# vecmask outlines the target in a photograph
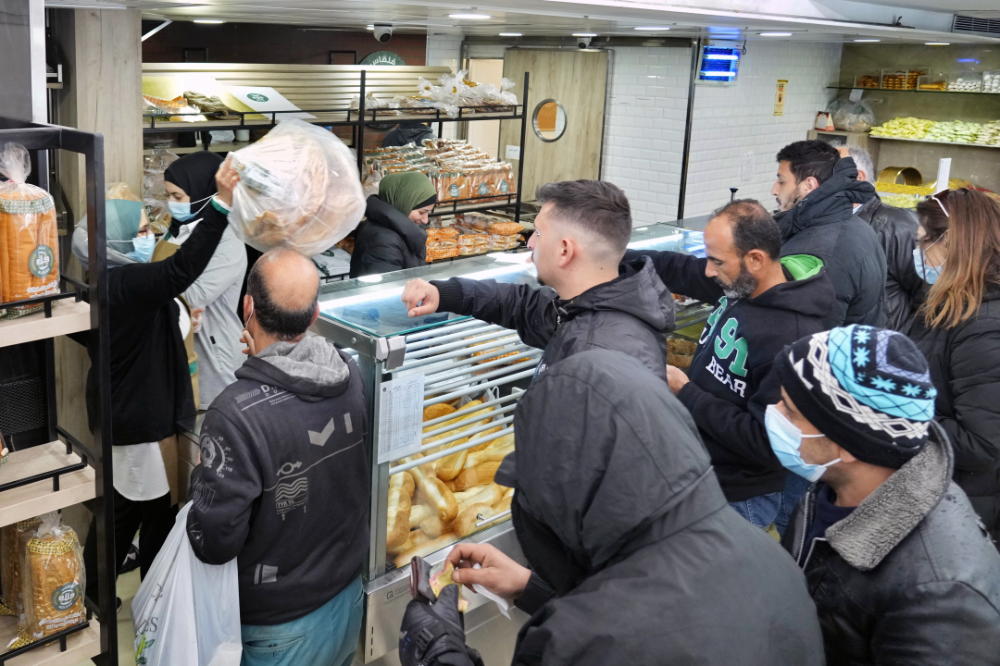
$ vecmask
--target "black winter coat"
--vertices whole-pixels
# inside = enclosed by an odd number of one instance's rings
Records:
[[[524,343],[545,350],[537,368],[536,377],[560,360],[589,349],[606,349],[622,351],[635,358],[658,377],[666,381],[666,334],[673,329],[676,309],[671,294],[656,274],[650,259],[621,263],[619,277],[595,287],[568,301],[561,300],[552,288],[499,283],[493,280],[475,280],[459,278],[432,282],[440,291],[440,310],[466,315],[516,330]]]
[[[805,543],[813,517],[817,485],[802,499],[783,539],[783,544],[804,569],[822,626],[828,666],[951,666],[996,664],[1000,658],[1000,559],[962,490],[951,481],[953,456],[946,437],[940,427],[932,425],[932,436],[924,450],[895,473],[849,515],[826,530],[825,537]]]
[[[195,415],[191,379],[184,342],[179,329],[179,308],[175,299],[188,289],[205,270],[228,224],[227,217],[210,203],[204,210],[203,219],[187,241],[168,259],[153,263],[129,264],[109,269],[107,273],[110,347],[110,380],[113,445],[126,445],[159,441],[176,433],[178,421]],[[89,423],[92,432],[101,424],[97,396],[97,377],[92,367],[87,377],[87,404]],[[97,335],[90,335],[87,349],[93,362],[96,353]]]
[[[820,629],[800,571],[770,537],[738,516],[727,505],[690,416],[664,384],[623,353],[598,350],[578,354],[551,367],[531,386],[515,412],[519,446],[508,458],[516,458],[514,524],[520,545],[533,569],[533,583],[517,603],[533,615],[520,631],[513,660],[514,666],[649,666],[663,664],[750,666],[775,665],[813,666],[823,664]]]
[[[934,385],[938,392],[935,403],[936,420],[947,433],[955,455],[955,481],[964,491],[994,538],[1000,537],[1000,288],[995,288],[984,299],[977,314],[971,319],[953,329],[939,328],[928,329],[919,315],[914,320],[910,335],[928,360]]]
[[[718,283],[705,275],[707,259],[671,252],[649,252],[640,250],[626,252],[626,259],[634,254],[645,254],[653,260],[658,275],[671,290],[717,306],[707,322],[688,373],[690,380],[676,395],[691,413],[708,450],[727,501],[736,502],[783,490],[787,473],[773,452],[764,425],[765,408],[780,401],[780,384],[772,371],[774,358],[784,347],[804,337],[823,330],[822,318],[832,309],[835,299],[833,287],[821,263],[813,257],[802,258],[783,267],[786,280],[754,298],[729,300]]]
[[[355,243],[350,266],[350,278],[391,272],[425,265],[427,232],[394,207],[373,195],[367,199],[366,219],[359,226],[355,235]]]
[[[877,235],[885,253],[887,265],[887,273],[885,290],[886,328],[905,333],[915,310],[915,300],[924,282],[916,273],[913,256],[919,224],[915,214],[911,211],[886,205],[876,195],[854,212],[856,216],[869,223]]]
[[[806,196],[792,210],[775,215],[783,235],[782,256],[806,254],[818,257],[823,261],[833,283],[837,298],[835,309],[823,320],[826,328],[854,324],[862,324],[881,327],[886,323],[884,298],[886,274],[885,254],[872,227],[853,214],[853,204],[867,202],[875,194],[871,183],[857,180],[857,170],[851,157],[837,161],[832,177]]]

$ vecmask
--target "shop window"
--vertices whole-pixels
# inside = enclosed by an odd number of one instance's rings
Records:
[[[532,124],[533,130],[540,140],[547,142],[554,142],[561,138],[565,133],[567,121],[567,115],[563,106],[554,99],[545,99],[535,107],[532,118]]]

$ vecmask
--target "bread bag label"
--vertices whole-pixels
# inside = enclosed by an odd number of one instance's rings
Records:
[[[43,278],[51,273],[55,265],[55,256],[53,251],[48,245],[40,244],[35,249],[30,255],[28,261],[28,268],[33,275],[39,278]]]

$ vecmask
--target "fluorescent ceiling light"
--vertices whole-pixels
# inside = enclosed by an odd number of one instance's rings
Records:
[[[662,26],[664,27],[648,26],[644,26],[642,27],[635,27],[634,30],[639,31],[648,31],[652,32],[661,31],[666,31],[670,30],[670,27]]]
[[[872,43],[879,42],[882,40],[878,39],[870,38],[866,38],[864,39],[854,39],[853,41],[857,43]]]
[[[731,61],[738,60],[739,56],[732,54],[710,54],[704,56],[704,60],[724,60]]]
[[[925,45],[932,46],[946,46],[951,44],[948,42],[926,42]]]
[[[208,19],[196,19],[192,22],[202,24],[222,24],[226,22],[222,20]]]
[[[757,34],[761,36],[770,37],[780,37],[791,36],[794,34],[790,32],[762,32]]]
[[[469,13],[453,13],[449,14],[449,18],[463,20],[487,20],[493,17],[490,15],[485,14]]]
[[[702,76],[711,77],[732,77],[736,76],[736,72],[729,72],[707,71],[702,71],[701,74]]]
[[[597,33],[573,33],[572,36],[577,37],[594,37],[598,36]]]
[[[499,33],[499,36],[504,37],[521,37],[523,33],[511,32],[507,32],[505,33]]]

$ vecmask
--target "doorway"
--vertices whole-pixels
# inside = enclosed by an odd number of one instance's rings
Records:
[[[500,120],[468,123],[467,130],[467,138],[470,144],[489,154],[495,161],[499,156]],[[491,84],[500,88],[504,72],[504,59],[469,59],[469,80],[484,84]]]

